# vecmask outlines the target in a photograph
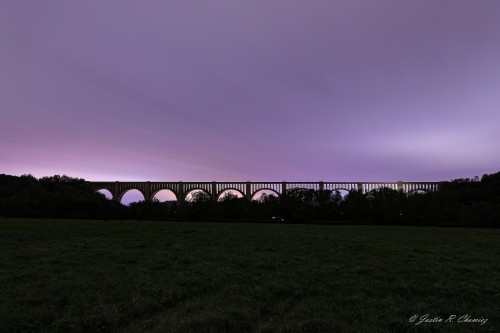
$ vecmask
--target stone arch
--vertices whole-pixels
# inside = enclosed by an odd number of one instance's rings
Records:
[[[263,191],[268,191],[272,192],[278,197],[280,196],[280,192],[279,194],[276,190],[269,188],[261,188],[255,191],[251,194],[250,200],[255,200],[254,198],[257,193]]]
[[[117,196],[117,201],[123,204],[122,201],[123,197],[129,192],[133,191],[137,191],[142,195],[144,199],[142,200],[146,200],[146,197],[145,192],[138,188],[128,188],[119,193],[118,198]]]
[[[384,184],[381,185],[377,184],[370,188],[365,190],[365,193],[368,193],[376,191],[388,189],[389,190],[393,190],[397,191],[398,190],[390,186],[388,186]]]
[[[303,187],[290,187],[286,189],[287,192],[296,191],[302,191],[306,190],[307,191],[314,190],[314,189]]]
[[[183,194],[183,201],[187,201],[189,202],[191,200],[188,200],[188,196],[193,193],[198,192],[200,191],[205,193],[206,194],[211,198],[209,199],[213,199],[213,196],[207,190],[200,188],[192,188],[194,189],[190,189]]]
[[[331,189],[332,192],[337,191],[344,191],[350,193],[351,191],[355,191],[353,189],[343,188],[342,188],[338,187],[340,188],[335,188]]]
[[[218,202],[221,198],[222,200],[222,195],[226,192],[236,192],[240,194],[242,198],[245,198],[245,194],[242,191],[235,188],[226,188],[218,192],[216,196]]]
[[[100,188],[102,189],[97,189],[96,192],[97,193],[104,195],[108,200],[114,200],[113,193],[110,189],[106,188]],[[108,193],[103,193],[103,191],[107,192]]]
[[[421,188],[418,188],[410,190],[407,194],[409,195],[420,194],[420,193],[424,194],[428,194],[430,191],[429,189]]]
[[[166,188],[160,188],[156,190],[152,193],[151,194],[151,200],[153,200],[158,193],[162,191],[167,191],[172,192],[175,197],[175,200],[178,201],[179,201],[179,194],[174,190],[170,188],[164,187]]]
[[[353,189],[341,188],[335,188],[331,190],[331,193],[333,193],[337,191],[339,192],[342,198],[344,198],[348,196],[352,191],[354,191]]]

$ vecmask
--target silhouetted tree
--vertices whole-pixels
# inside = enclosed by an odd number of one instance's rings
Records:
[[[406,195],[402,192],[387,188],[384,187],[370,191],[366,195],[370,208],[370,212],[369,217],[371,221],[379,223],[397,223],[401,221],[403,217],[403,208]]]
[[[219,201],[212,200],[208,194],[203,191],[196,191],[192,196],[191,201],[178,204],[162,203],[156,200],[133,203],[128,207],[107,199],[102,195],[91,189],[83,179],[57,175],[38,179],[30,175],[16,176],[0,175],[0,216],[13,217],[115,219],[126,218],[135,219],[246,220],[252,219],[271,220],[276,216],[279,222],[283,218],[288,222],[327,221],[353,221],[369,223],[389,223],[427,225],[480,226],[500,227],[500,173],[485,175],[481,178],[459,179],[442,183],[438,192],[408,195],[388,188],[380,188],[365,194],[353,190],[343,198],[338,191],[318,191],[310,189],[290,189],[279,197],[272,195],[262,195],[259,200],[250,202],[245,198],[240,198],[229,192]]]

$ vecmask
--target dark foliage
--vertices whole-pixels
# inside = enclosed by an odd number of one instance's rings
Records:
[[[459,179],[441,184],[439,191],[432,193],[418,193],[409,195],[387,188],[376,189],[368,193],[351,192],[343,198],[338,191],[319,191],[307,189],[290,189],[279,197],[264,194],[258,201],[250,201],[228,193],[219,201],[214,201],[204,192],[195,192],[191,201],[179,204],[154,201],[137,202],[127,206],[108,200],[102,195],[91,190],[83,179],[73,178],[66,176],[56,176],[37,179],[30,175],[18,177],[5,175],[0,175],[0,216],[13,217],[70,218],[103,219],[173,219],[196,220],[259,221],[274,221],[294,223],[309,223],[356,222],[376,224],[426,225],[484,226],[495,227],[500,226],[500,172],[474,179]]]
[[[38,180],[30,175],[24,175],[20,177],[0,175],[0,216],[11,217],[63,218],[78,218],[101,219],[121,218],[127,215],[126,209],[118,203],[109,201],[102,195],[93,191],[86,185],[85,180],[66,176],[45,177]]]

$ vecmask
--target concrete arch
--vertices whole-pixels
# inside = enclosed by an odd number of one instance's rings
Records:
[[[189,194],[200,191],[205,193],[206,194],[211,198],[209,199],[213,199],[213,195],[211,193],[204,189],[200,188],[193,188],[195,189],[190,189],[187,191],[182,195],[183,201],[188,201],[186,200]]]
[[[367,189],[365,189],[365,193],[369,193],[370,192],[382,190],[386,189],[393,190],[397,191],[397,189],[390,186],[382,185],[376,185],[371,188]]]
[[[330,190],[333,192],[338,191],[344,191],[350,193],[353,191],[356,191],[352,189],[342,188],[334,188]]]
[[[99,193],[106,196],[107,199],[112,200],[114,199],[113,192],[113,191],[108,188],[101,188],[96,190],[96,193]],[[105,191],[109,192],[110,197],[108,198],[105,194],[100,192],[101,191]]]
[[[290,187],[292,188],[287,188],[286,192],[290,192],[294,191],[305,190],[307,191],[314,190],[314,189],[302,187]]]
[[[262,191],[269,191],[274,193],[278,197],[280,197],[280,193],[279,193],[275,190],[271,188],[260,188],[252,193],[250,197],[250,200],[254,200],[255,195],[259,192]]]
[[[170,191],[175,195],[176,201],[179,201],[179,194],[174,190],[170,188],[160,188],[151,193],[151,197],[150,200],[153,200],[155,196],[155,195],[164,190],[166,190]]]
[[[356,190],[350,189],[351,190],[344,188],[337,188],[330,190],[330,195],[335,194],[333,193],[338,192],[340,196],[342,199],[343,200],[353,192],[357,191]]]
[[[418,193],[419,192],[424,192],[426,194],[430,193],[430,190],[429,189],[421,188],[416,188],[418,189],[413,189],[408,192],[407,194],[409,195],[413,195]]]
[[[246,198],[244,193],[242,191],[235,188],[225,188],[217,193],[216,197],[217,201],[220,200],[223,193],[229,191],[233,191],[238,193],[244,198]]]
[[[147,200],[147,197],[144,191],[138,188],[129,188],[120,192],[117,197],[117,201],[121,203],[122,203],[122,200],[125,194],[131,191],[136,190],[141,193],[144,198],[144,200]]]

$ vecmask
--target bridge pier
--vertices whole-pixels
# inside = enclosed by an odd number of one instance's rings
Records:
[[[252,197],[251,184],[248,180],[245,185],[246,185],[245,188],[245,192],[244,194],[247,200],[250,201],[251,201]]]
[[[153,201],[151,186],[151,185],[150,181],[147,181],[144,187],[144,195],[145,201]]]
[[[117,180],[112,186],[111,192],[113,197],[112,196],[112,200],[119,202],[120,202],[121,197],[120,199],[119,183]]]
[[[399,191],[403,191],[403,183],[400,181],[398,181],[397,184],[397,190]]]
[[[184,190],[184,186],[182,181],[179,181],[178,184],[178,189],[176,197],[177,197],[177,202],[179,203],[183,203],[184,201],[185,195]]]
[[[218,200],[217,196],[218,194],[217,187],[217,183],[216,181],[212,181],[211,192],[213,193],[209,193],[213,201],[217,201]]]

